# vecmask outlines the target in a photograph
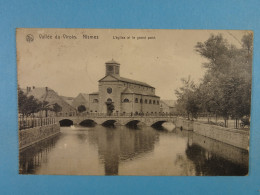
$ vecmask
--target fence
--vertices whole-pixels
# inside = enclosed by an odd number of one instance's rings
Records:
[[[195,121],[202,122],[208,124],[220,126],[229,128],[240,129],[249,129],[250,127],[250,120],[249,118],[245,118],[237,119],[230,118],[227,120],[226,121],[223,117],[214,115],[200,115],[196,118],[198,119],[194,119]]]
[[[156,117],[163,116],[175,116],[175,115],[168,113],[113,113],[109,115],[110,114],[104,113],[79,113],[78,116],[90,116],[95,117],[93,116],[100,117],[113,116],[117,117],[115,116],[125,117],[123,116],[127,117],[131,117],[146,116],[152,116]]]
[[[55,124],[56,122],[55,118],[51,118],[49,117],[45,118],[41,118],[25,117],[19,117],[18,122],[19,130],[22,130],[36,127],[41,126],[49,125],[51,124]]]

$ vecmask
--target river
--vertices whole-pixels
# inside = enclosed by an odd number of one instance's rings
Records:
[[[170,131],[163,129],[157,130],[151,127],[145,127],[132,129],[124,126],[110,127],[97,126],[93,127],[61,127],[61,133],[54,137],[47,139],[27,148],[20,152],[19,170],[20,174],[66,175],[148,175],[155,176],[159,175],[186,176],[205,176],[246,175],[248,172],[248,151],[237,148],[224,143],[213,140],[194,133],[190,131],[181,130],[177,128]]]

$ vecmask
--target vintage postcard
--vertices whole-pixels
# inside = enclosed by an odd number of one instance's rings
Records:
[[[152,176],[244,176],[248,173],[252,69],[253,47],[253,32],[244,30],[200,30],[112,29],[56,29],[18,28],[16,31],[18,90],[19,174],[52,175],[119,175]]]

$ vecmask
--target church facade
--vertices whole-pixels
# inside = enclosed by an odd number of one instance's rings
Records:
[[[120,64],[113,60],[105,63],[106,70],[106,74],[103,78],[98,81],[99,85],[99,92],[89,94],[89,112],[92,113],[120,114],[136,114],[158,114],[160,111],[160,97],[155,95],[155,88],[146,83],[130,79],[125,78],[120,76]]]

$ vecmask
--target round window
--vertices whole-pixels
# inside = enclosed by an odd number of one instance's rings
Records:
[[[112,88],[108,87],[110,88],[107,88],[107,93],[111,94],[112,92]]]

